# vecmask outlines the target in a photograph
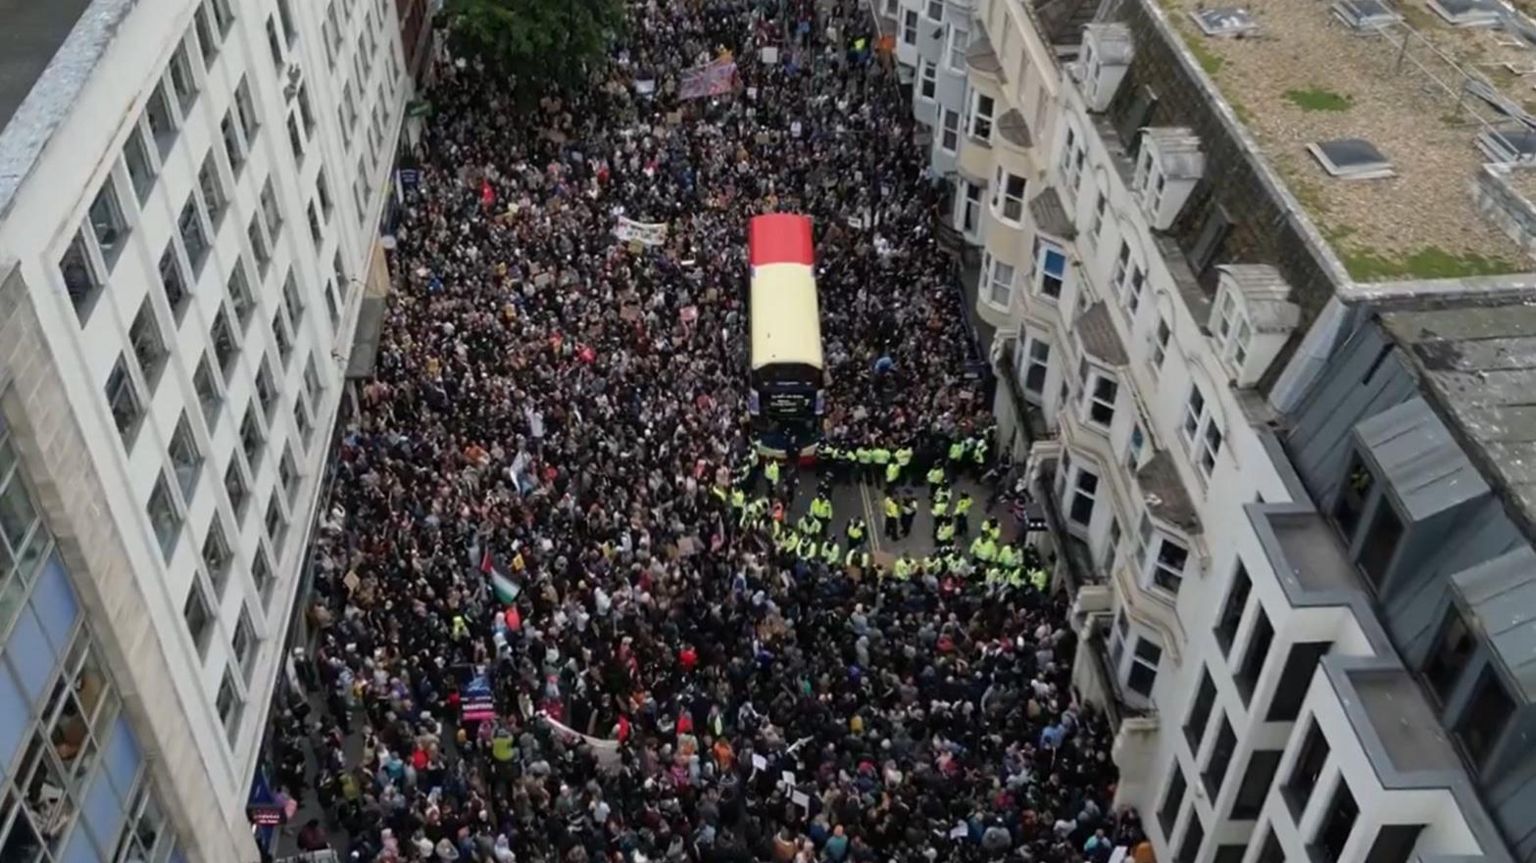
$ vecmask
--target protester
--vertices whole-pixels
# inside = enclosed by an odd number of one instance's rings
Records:
[[[932,229],[940,196],[912,139],[911,115],[861,1],[657,1],[633,5],[624,43],[591,89],[521,105],[474,61],[442,63],[391,263],[399,276],[379,346],[377,372],[339,449],[332,505],[321,523],[311,625],[320,631],[314,651],[293,656],[322,709],[278,717],[284,787],[320,807],[331,843],[357,860],[580,861],[1099,861],[1142,838],[1137,825],[1109,812],[1116,779],[1105,720],[1076,700],[1070,682],[1074,644],[1064,598],[1050,594],[1041,566],[984,524],[982,547],[1005,564],[958,550],[882,568],[868,554],[874,526],[833,510],[824,484],[813,511],[788,512],[799,471],[756,463],[745,423],[746,219],[771,210],[809,213],[817,225],[818,283],[830,382],[828,448],[838,454],[885,449],[891,458],[873,479],[938,477],[947,501],[951,447],[984,452],[990,424],[979,386],[964,375],[964,327]],[[682,70],[729,56],[738,70],[730,93],[680,100]],[[886,536],[911,534],[917,498],[892,488],[883,509]],[[616,243],[619,217],[667,228],[658,246]]]

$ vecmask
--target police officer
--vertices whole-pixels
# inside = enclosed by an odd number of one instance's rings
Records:
[[[885,519],[884,532],[887,538],[894,541],[900,538],[899,532],[905,521],[902,506],[888,493],[883,502],[883,510]]]
[[[864,544],[865,539],[867,535],[867,525],[863,519],[855,517],[849,521],[845,529],[845,536],[850,548],[856,548]]]
[[[885,481],[888,488],[897,486],[900,477],[902,468],[900,464],[895,461],[890,461],[885,466]]]
[[[980,527],[980,533],[984,536],[988,537],[995,541],[999,540],[1001,532],[999,523],[996,517],[986,519]]]
[[[899,581],[904,581],[909,580],[913,573],[914,569],[914,563],[909,553],[904,553],[901,557],[896,560],[893,567],[893,576]]]
[[[856,449],[856,458],[859,469],[859,476],[861,480],[867,480],[870,475],[870,471],[873,464],[874,452],[873,448],[866,446],[861,446]]]
[[[970,549],[971,555],[984,563],[993,563],[996,558],[996,547],[992,540],[985,536],[978,536],[973,542]]]
[[[832,504],[824,492],[819,492],[817,496],[810,502],[810,514],[821,521],[826,522],[830,522],[833,514]]]
[[[909,445],[897,449],[894,454],[894,462],[897,467],[898,479],[905,476],[908,468],[912,461],[914,456],[914,449]]]
[[[989,449],[990,431],[975,436],[972,446],[971,455],[975,471],[978,476],[983,475],[987,469]]]
[[[952,442],[948,449],[948,459],[952,467],[958,470],[964,466],[968,448],[966,439],[959,439]]]
[[[878,473],[885,474],[887,465],[892,464],[892,455],[890,450],[883,446],[878,446],[873,448],[871,453],[872,469]]]
[[[926,480],[931,488],[935,488],[945,482],[946,474],[943,466],[937,463],[926,472]]]
[[[866,571],[870,568],[871,554],[866,550],[855,547],[851,547],[846,554],[844,560],[844,566],[857,567],[862,570]]]
[[[830,536],[821,543],[821,560],[829,567],[836,566],[842,555],[834,538]]]
[[[935,490],[932,505],[932,513],[935,521],[948,518],[949,514],[949,505],[950,499],[948,489],[941,486]]]
[[[918,504],[914,496],[910,492],[903,496],[900,508],[900,536],[904,538],[910,535],[918,509]]]
[[[935,539],[935,544],[941,548],[949,546],[954,542],[955,528],[953,521],[946,517],[936,516]]]
[[[953,504],[953,513],[956,523],[957,533],[962,537],[968,535],[968,515],[974,502],[971,496],[967,493],[963,493]]]
[[[768,459],[764,467],[764,476],[768,484],[770,492],[777,490],[779,484],[781,473],[781,469],[778,461],[773,459]]]

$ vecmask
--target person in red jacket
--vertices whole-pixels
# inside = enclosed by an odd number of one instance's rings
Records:
[[[685,644],[679,652],[679,661],[682,667],[685,672],[692,672],[697,664],[698,658],[696,649],[690,644]]]

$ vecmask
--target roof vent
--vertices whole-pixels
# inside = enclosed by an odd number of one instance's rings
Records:
[[[1448,23],[1457,27],[1474,27],[1493,26],[1501,21],[1502,15],[1498,0],[1427,0],[1427,5]]]
[[[1258,29],[1258,23],[1248,9],[1239,7],[1217,7],[1213,8],[1191,10],[1190,15],[1202,32],[1207,36],[1237,38],[1255,33]]]
[[[1369,32],[1401,21],[1403,17],[1381,0],[1340,0],[1331,7],[1332,14],[1348,27],[1356,31]]]
[[[1480,150],[1493,161],[1502,163],[1515,162],[1526,162],[1536,160],[1536,131],[1523,123],[1511,122],[1489,128],[1478,134],[1476,142]]]
[[[1379,179],[1395,176],[1395,172],[1386,157],[1369,141],[1357,137],[1309,143],[1307,149],[1330,175],[1341,179],[1354,180]]]

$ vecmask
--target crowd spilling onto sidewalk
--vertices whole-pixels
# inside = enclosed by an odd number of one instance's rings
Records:
[[[334,496],[317,532],[319,568],[309,618],[319,634],[300,671],[318,696],[275,715],[278,785],[320,815],[292,828],[300,846],[363,861],[913,863],[948,861],[1107,861],[1118,845],[1147,854],[1134,814],[1112,811],[1116,778],[1106,721],[1071,690],[1074,635],[1039,560],[1003,535],[998,518],[953,485],[958,474],[983,475],[996,460],[982,389],[965,374],[963,318],[932,230],[940,189],[912,140],[911,115],[861,1],[652,0],[630,4],[631,23],[597,87],[520,106],[474,59],[442,65],[391,265],[399,277],[386,314],[377,368],[339,450]],[[756,458],[745,421],[746,219],[775,209],[813,216],[830,405],[820,491],[801,513],[792,487],[806,471]],[[936,516],[931,556],[873,560],[870,531],[909,535],[920,497]],[[879,527],[831,510],[829,487],[857,475],[887,489]],[[682,70],[726,57],[737,65],[731,92],[683,101]],[[650,247],[615,242],[618,218],[667,226],[664,242]]]

